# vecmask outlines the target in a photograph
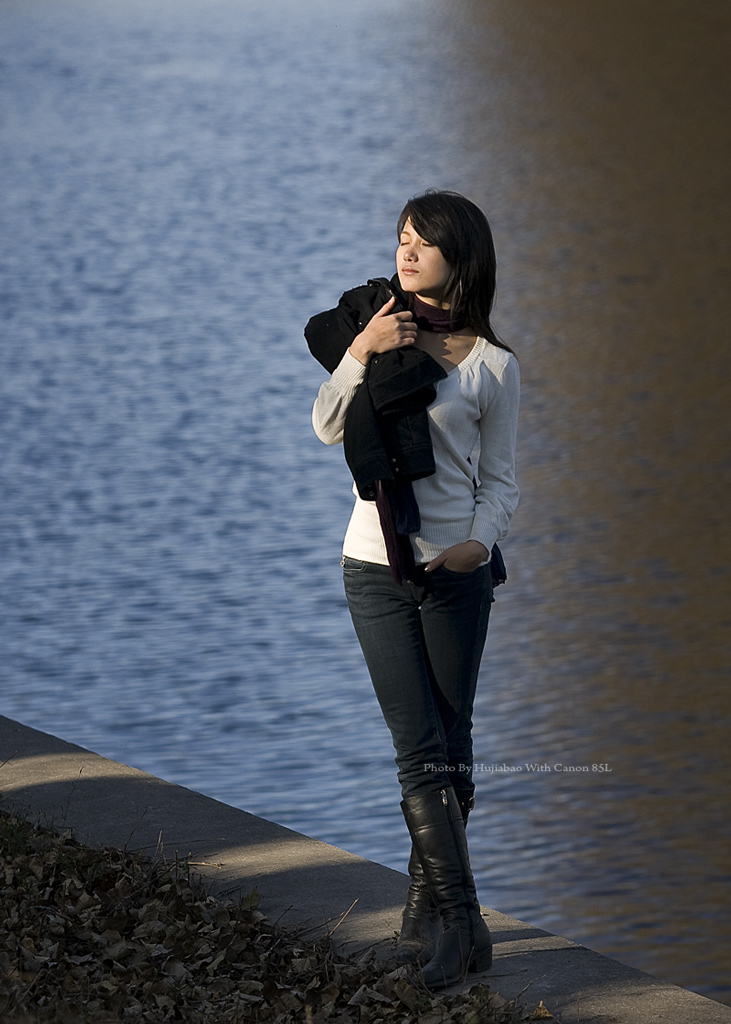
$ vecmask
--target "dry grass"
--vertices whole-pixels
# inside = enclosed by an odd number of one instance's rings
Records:
[[[372,953],[351,959],[337,952],[328,938],[309,942],[302,935],[271,925],[257,908],[256,894],[236,903],[225,903],[211,896],[185,863],[151,862],[119,849],[92,850],[77,843],[70,836],[34,827],[20,817],[0,814],[0,1019],[5,1024],[109,1024],[180,1021],[198,1024],[269,1022],[276,1024],[411,1024],[518,1024],[553,1017],[541,1007],[533,1012],[479,984],[459,996],[437,996],[426,990],[413,970],[376,960]]]

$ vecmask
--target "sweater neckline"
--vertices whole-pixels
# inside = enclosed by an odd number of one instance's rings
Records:
[[[446,372],[448,377],[457,371],[466,368],[472,363],[484,346],[485,340],[482,336],[478,335],[472,347],[469,351],[459,363],[453,365],[451,369]]]

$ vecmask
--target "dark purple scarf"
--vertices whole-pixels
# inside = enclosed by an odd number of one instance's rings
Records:
[[[460,330],[468,325],[468,319],[463,315],[453,320],[452,309],[442,309],[424,302],[414,293],[413,300],[413,310],[416,323],[419,328],[423,330],[441,333],[452,333]]]

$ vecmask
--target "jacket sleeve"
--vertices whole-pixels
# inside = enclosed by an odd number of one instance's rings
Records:
[[[519,492],[515,477],[515,464],[520,380],[518,362],[511,354],[500,374],[493,377],[486,405],[482,412],[480,423],[480,453],[478,465],[478,483],[475,495],[475,510],[470,538],[480,541],[490,551],[495,543],[507,535],[510,520],[518,504]]]
[[[349,406],[358,387],[362,382],[366,373],[366,367],[357,360],[350,352],[346,351],[340,362],[333,372],[329,380],[322,384],[313,408],[312,419],[314,430],[320,440],[329,445],[340,443],[343,439],[345,417]]]

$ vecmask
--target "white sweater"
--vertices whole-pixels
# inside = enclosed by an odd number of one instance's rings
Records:
[[[421,518],[421,529],[411,537],[417,564],[427,562],[452,545],[471,539],[479,540],[488,550],[507,534],[510,519],[517,506],[519,494],[515,479],[515,456],[519,395],[519,369],[515,356],[479,337],[469,355],[437,383],[435,400],[428,408],[429,426],[436,468],[435,474],[412,483]],[[321,385],[313,410],[313,426],[318,437],[327,445],[342,442],[346,410],[365,374],[365,367],[347,351],[329,380]],[[364,561],[389,564],[375,501],[363,501],[354,489],[356,501],[344,541],[343,554]]]

